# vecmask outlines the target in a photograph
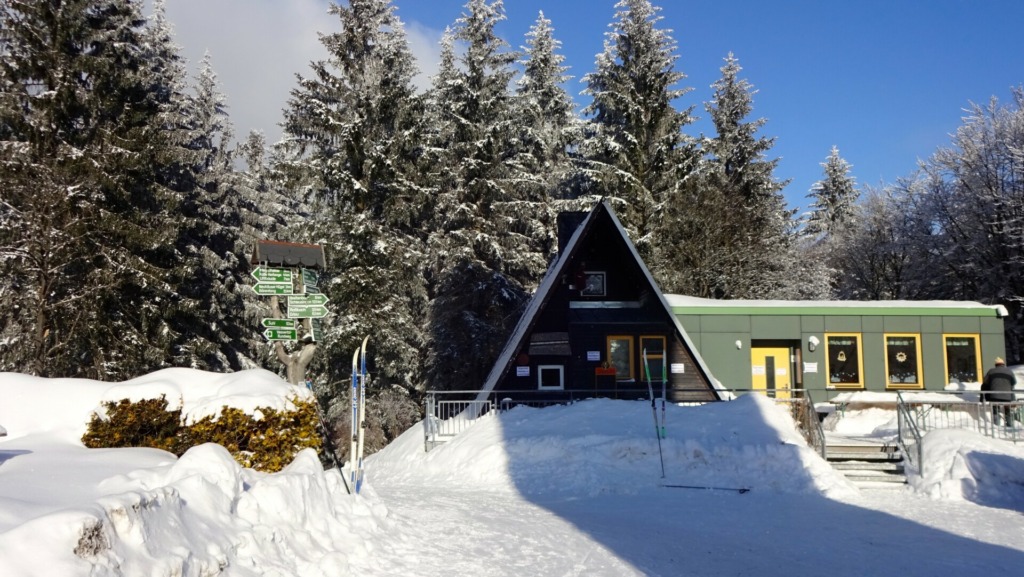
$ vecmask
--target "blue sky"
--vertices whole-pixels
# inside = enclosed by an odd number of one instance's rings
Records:
[[[680,100],[680,107],[694,106],[700,121],[686,130],[692,135],[713,133],[704,108],[727,54],[733,51],[743,69],[741,75],[755,87],[753,117],[767,119],[761,135],[777,138],[771,156],[780,158],[776,178],[791,180],[784,193],[791,207],[807,207],[809,187],[822,177],[822,165],[834,144],[849,163],[860,185],[878,186],[914,172],[916,162],[949,143],[970,102],[985,103],[993,96],[1009,104],[1011,87],[1024,84],[1024,44],[1020,40],[1024,3],[1017,0],[862,0],[839,1],[785,0],[765,1],[661,0],[661,27],[671,29],[678,46],[677,69],[687,75],[681,84],[694,89]],[[317,49],[316,31],[332,31],[337,24],[325,15],[327,0],[168,0],[168,13],[187,56],[195,63],[208,49],[224,87],[239,135],[260,127],[273,139],[288,89],[294,86],[294,73],[307,74],[311,51]],[[525,35],[541,10],[551,21],[573,78],[568,88],[579,106],[589,103],[580,79],[591,70],[614,14],[616,0],[505,0],[506,19],[497,32],[516,50],[525,44]],[[426,77],[436,69],[438,38],[464,12],[465,0],[394,0]],[[236,24],[218,16],[218,11],[248,15]],[[253,54],[266,50],[258,68],[252,68]]]

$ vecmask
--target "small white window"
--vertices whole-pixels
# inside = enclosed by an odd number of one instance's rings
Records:
[[[543,390],[559,390],[564,389],[564,367],[561,365],[539,365],[537,370],[538,380],[538,389]]]

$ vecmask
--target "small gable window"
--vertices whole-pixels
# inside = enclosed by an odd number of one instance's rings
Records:
[[[584,271],[582,287],[580,292],[581,296],[600,297],[606,296],[606,273],[603,271]]]

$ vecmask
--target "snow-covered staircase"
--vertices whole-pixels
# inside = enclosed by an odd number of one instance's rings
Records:
[[[907,480],[904,470],[903,458],[898,446],[888,443],[859,443],[847,441],[837,441],[832,439],[828,442],[826,454],[827,459],[832,466],[844,474],[846,478],[861,487],[882,488],[898,488],[906,484]]]

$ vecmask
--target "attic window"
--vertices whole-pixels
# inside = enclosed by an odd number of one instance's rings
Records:
[[[583,276],[583,281],[580,293],[583,296],[602,297],[606,296],[606,273],[603,271],[584,271]]]

